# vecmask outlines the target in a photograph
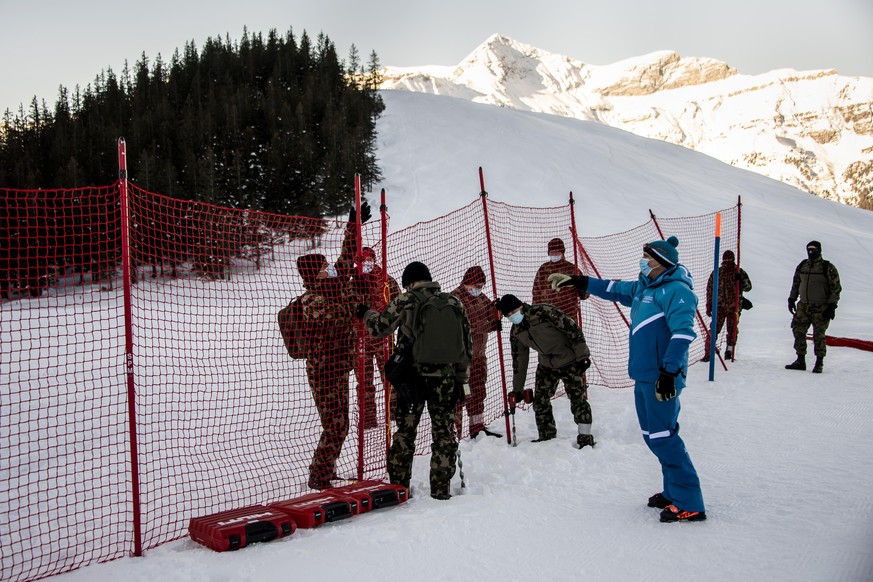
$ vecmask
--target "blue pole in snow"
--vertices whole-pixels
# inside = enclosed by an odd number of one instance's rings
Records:
[[[710,324],[709,375],[709,381],[714,381],[715,362],[717,358],[716,347],[717,342],[716,331],[717,327],[716,325],[718,313],[719,267],[720,241],[720,232],[721,214],[717,212],[716,217],[715,242],[714,246],[712,300],[711,320]]]

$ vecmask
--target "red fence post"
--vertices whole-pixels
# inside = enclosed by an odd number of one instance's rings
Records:
[[[580,271],[579,267],[576,240],[578,240],[575,217],[575,201],[572,190],[569,193],[569,200],[571,240],[573,241],[574,275],[578,275]],[[576,305],[576,320],[581,328],[582,320],[581,303],[577,300]]]
[[[136,413],[136,398],[134,368],[132,321],[130,240],[128,187],[126,149],[126,142],[122,136],[118,141],[119,192],[121,215],[122,276],[123,286],[125,338],[125,360],[127,387],[131,474],[131,487],[134,535],[134,556],[142,556],[141,521],[141,514],[139,482]]]
[[[480,196],[482,203],[485,228],[488,252],[490,275],[492,290],[492,297],[497,300],[497,292],[494,261],[487,202],[487,193],[484,186],[484,177],[481,165],[479,168]],[[503,406],[505,411],[508,411],[506,376],[505,364],[503,358],[503,352],[502,335],[497,333],[498,351],[500,355],[499,362],[501,373]],[[504,413],[507,443],[511,444],[512,440],[511,436],[509,415]],[[500,318],[495,308],[495,317]]]
[[[380,211],[381,223],[381,249],[382,281],[384,298],[386,305],[390,300],[390,292],[388,283],[387,266],[387,232],[388,220],[386,200],[386,192],[383,187],[381,190]],[[386,459],[390,451],[391,443],[391,426],[390,422],[391,416],[390,398],[393,387],[383,375],[382,379],[384,387],[385,399],[385,413],[386,421],[385,425],[386,437]],[[383,342],[383,361],[387,362],[389,355],[389,340],[387,337]]]
[[[731,353],[731,360],[735,360],[736,348],[736,341],[738,337],[738,328],[740,308],[740,298],[742,292],[740,288],[740,280],[739,276],[741,264],[741,248],[740,244],[741,232],[741,213],[742,207],[741,196],[738,196],[737,207],[737,226],[736,257],[737,272],[735,278],[735,297],[733,309],[731,316],[734,322],[733,331],[734,329],[733,345],[733,349]]]
[[[358,480],[363,480],[364,456],[364,416],[366,412],[364,402],[365,398],[364,367],[371,364],[366,361],[365,336],[367,332],[364,327],[363,321],[357,321],[358,330],[357,379],[358,425],[358,452],[357,475]],[[356,280],[360,281],[363,273],[361,257],[362,253],[361,210],[361,186],[360,175],[356,173],[354,177],[355,203],[356,216],[355,225],[355,264]]]

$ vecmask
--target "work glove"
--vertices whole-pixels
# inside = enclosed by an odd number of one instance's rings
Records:
[[[361,224],[366,223],[371,217],[371,210],[369,204],[364,198],[361,203]],[[352,208],[350,211],[348,221],[350,223],[354,223],[357,218],[356,208]]]
[[[356,319],[363,320],[364,317],[369,308],[366,304],[358,304],[355,310],[354,315]]]
[[[837,303],[829,303],[825,309],[823,314],[826,319],[831,320],[835,319],[835,312],[837,307]]]
[[[584,275],[570,275],[555,273],[548,276],[548,278],[553,290],[558,290],[564,287],[571,286],[575,287],[577,291],[586,292],[588,284],[588,277]]]
[[[498,332],[502,332],[503,328],[501,320],[498,319],[497,321],[496,319],[495,330]]]
[[[509,392],[508,397],[508,401],[511,407],[515,408],[514,407],[522,403],[533,403],[533,392],[530,388],[522,391],[513,391]]]
[[[660,367],[660,375],[656,383],[656,398],[660,401],[668,401],[676,396],[675,379],[679,374],[679,371],[671,373]]]
[[[796,299],[790,298],[788,300],[788,308],[790,312],[790,313],[795,314],[796,310]]]

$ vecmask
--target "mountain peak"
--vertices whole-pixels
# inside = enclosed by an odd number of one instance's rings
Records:
[[[493,34],[456,66],[386,69],[381,88],[449,95],[481,103],[599,122],[644,136],[704,152],[734,166],[754,171],[819,195],[861,205],[873,205],[869,184],[873,181],[873,78],[841,77],[834,70],[802,72],[782,69],[755,76],[740,75],[725,62],[705,57],[683,57],[671,50],[661,50],[602,66],[590,65],[566,56],[550,53],[501,34]]]

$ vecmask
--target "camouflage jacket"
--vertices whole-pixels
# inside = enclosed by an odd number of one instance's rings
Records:
[[[744,292],[752,291],[752,284],[746,272],[738,267],[733,261],[727,262],[723,261],[719,269],[718,302],[718,311],[724,313],[739,310],[739,300]],[[706,313],[711,315],[712,309],[713,283],[713,275],[711,274],[707,283],[706,306]],[[737,291],[738,285],[740,293],[738,298]]]
[[[574,320],[566,315],[556,307],[548,304],[523,304],[522,311],[524,318],[521,323],[511,327],[510,339],[513,367],[513,390],[518,391],[523,389],[526,379],[529,362],[529,354],[531,348],[538,352],[538,364],[553,369],[561,368],[590,356],[590,352],[581,329]]]
[[[392,300],[381,313],[371,309],[365,313],[364,320],[367,331],[374,337],[386,337],[398,330],[396,350],[402,351],[409,347],[410,340],[413,336],[413,318],[417,299],[411,292],[404,292]],[[472,343],[469,320],[465,317],[463,321],[465,340],[465,360],[455,365],[435,365],[415,364],[416,370],[421,376],[433,376],[454,375],[457,382],[467,382],[469,378],[469,368],[472,357]],[[438,282],[419,282],[414,285],[414,290],[426,293],[433,293],[441,290]],[[460,309],[465,310],[462,302],[458,301]]]
[[[484,357],[487,345],[487,334],[496,331],[500,320],[495,307],[492,302],[484,293],[474,297],[465,289],[458,287],[450,293],[463,303],[470,324],[472,343],[472,355],[473,359]]]
[[[353,272],[353,255],[354,233],[351,228],[347,228],[344,239],[341,254],[335,264],[337,271],[337,277],[316,279],[315,283],[307,289],[300,298],[305,336],[303,342],[304,350],[310,363],[323,364],[329,362],[341,369],[352,368],[357,334],[355,327],[354,311],[361,298],[352,290],[350,278]]]
[[[386,276],[386,280],[383,284],[383,270],[378,266],[374,266],[373,270],[369,273],[355,273],[353,277],[353,287],[358,295],[363,298],[363,303],[380,312],[390,301],[402,293],[396,280],[390,276]]]
[[[820,257],[814,260],[804,259],[796,268],[790,293],[789,299],[794,300],[799,299],[799,303],[820,304],[837,304],[840,298],[841,288],[839,273],[832,263]]]
[[[556,273],[571,274],[576,273],[575,265],[563,259],[554,263],[550,261],[541,265],[535,276],[532,291],[532,304],[547,303],[556,307],[571,318],[575,318],[579,295],[572,286],[568,286],[558,291],[553,290],[548,278],[552,274]]]

